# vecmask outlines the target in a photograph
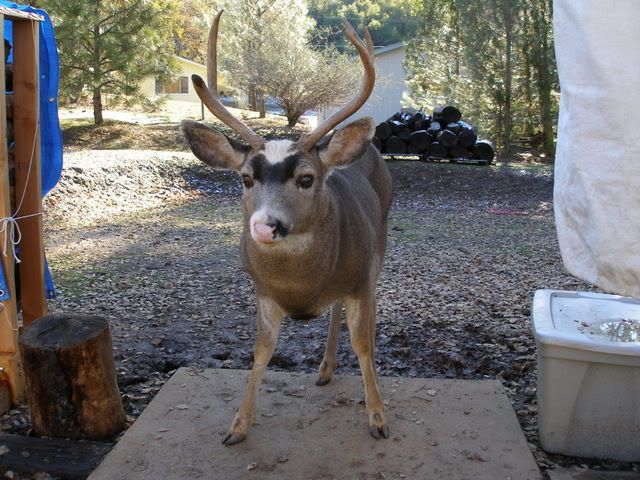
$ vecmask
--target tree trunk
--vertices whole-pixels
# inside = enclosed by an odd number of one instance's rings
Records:
[[[533,120],[535,117],[535,108],[531,108],[534,106],[531,79],[532,70],[531,67],[531,56],[528,50],[524,52],[524,79],[525,101],[526,106],[525,129],[525,134],[531,138],[534,134],[534,124]]]
[[[102,97],[100,89],[96,89],[93,93],[93,101],[94,121],[96,125],[102,124],[104,120],[103,118],[103,114]]]
[[[462,45],[461,39],[460,18],[459,12],[454,2],[453,1],[451,7],[452,9],[455,35],[454,46],[454,73],[456,77],[460,76],[461,57]]]
[[[511,111],[512,101],[512,46],[513,18],[511,0],[504,0],[504,21],[506,38],[505,47],[504,93],[503,128],[502,146],[503,154],[506,157],[510,152],[511,135],[512,125]]]
[[[253,111],[257,111],[256,94],[256,90],[255,85],[251,85],[249,88],[248,92],[248,108]]]
[[[101,61],[102,41],[100,24],[101,12],[101,0],[96,0],[95,7],[95,15],[94,19],[95,23],[93,27],[93,51],[92,57],[93,79],[93,99],[94,121],[97,126],[103,123],[103,111],[101,89],[102,76],[101,69]]]
[[[113,357],[111,337],[108,322],[103,318],[84,315],[48,315],[34,322],[20,340],[20,344],[33,429],[37,434],[50,437],[104,439],[112,437],[121,431],[125,424],[125,417],[117,384]]]
[[[293,128],[297,123],[301,115],[297,113],[286,113],[286,115],[288,122],[288,127]]]
[[[552,101],[551,97],[552,83],[548,47],[548,38],[551,29],[550,24],[551,6],[543,1],[538,7],[534,20],[534,26],[538,39],[540,45],[537,66],[538,79],[537,80],[540,109],[540,116],[544,134],[543,152],[550,157],[553,158],[555,154],[555,148],[553,126]]]
[[[265,96],[261,93],[257,96],[258,100],[258,104],[259,118],[264,118],[266,117]]]

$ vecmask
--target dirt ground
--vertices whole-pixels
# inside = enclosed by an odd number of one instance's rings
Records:
[[[239,265],[238,244],[241,233],[240,181],[234,174],[211,171],[184,152],[88,150],[68,152],[61,185],[46,199],[46,250],[60,296],[51,303],[51,311],[83,312],[105,316],[111,321],[119,382],[130,422],[137,417],[174,370],[181,366],[248,369],[251,365],[255,332],[253,286]],[[384,376],[466,378],[498,378],[504,385],[540,467],[586,464],[597,469],[638,470],[640,465],[591,461],[545,454],[540,450],[536,430],[536,349],[530,327],[530,308],[534,291],[539,288],[591,290],[589,286],[569,276],[562,267],[554,227],[552,207],[552,175],[549,167],[516,164],[485,167],[407,162],[390,162],[395,192],[390,218],[388,251],[378,289],[377,369]],[[326,315],[309,323],[286,320],[270,369],[314,373],[322,357],[328,323]],[[358,366],[343,325],[337,374],[358,374]],[[24,408],[4,416],[0,425],[4,431],[28,433],[29,419]]]

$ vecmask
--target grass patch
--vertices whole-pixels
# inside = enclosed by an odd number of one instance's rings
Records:
[[[174,151],[188,151],[189,148],[180,131],[179,123],[166,122],[162,123],[142,124],[111,120],[107,120],[99,125],[95,125],[91,119],[84,118],[80,119],[66,119],[61,121],[63,143],[66,148],[94,150],[151,150]],[[307,130],[305,126],[298,126],[291,128],[287,127],[285,117],[269,115],[265,118],[247,118],[242,120],[259,135],[267,139],[276,139],[285,138],[296,139]],[[235,136],[234,132],[220,121],[206,122],[226,135]]]
[[[64,120],[61,125],[64,146],[69,148],[80,149],[107,150],[124,150],[128,149],[141,150],[156,150],[185,151],[189,149],[180,132],[178,125],[174,124],[143,125],[118,121],[106,121],[102,124],[96,125],[89,120],[83,119]]]

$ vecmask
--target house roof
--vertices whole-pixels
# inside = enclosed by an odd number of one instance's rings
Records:
[[[183,62],[187,63],[191,65],[196,66],[203,68],[206,68],[206,65],[201,64],[197,62],[195,62],[186,58],[178,56],[179,55],[173,55],[174,57],[175,58]]]
[[[398,42],[386,46],[375,49],[374,54],[377,56],[383,54],[400,49],[403,49],[406,45],[402,42]]]

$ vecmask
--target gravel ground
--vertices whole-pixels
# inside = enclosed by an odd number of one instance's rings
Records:
[[[240,182],[233,174],[211,171],[185,153],[138,151],[84,151],[68,153],[61,185],[47,198],[46,237],[47,252],[60,297],[50,305],[52,311],[77,311],[102,315],[111,320],[118,375],[129,420],[134,421],[171,373],[180,366],[227,368],[250,368],[254,338],[254,304],[252,283],[239,264],[238,245],[241,232]],[[549,167],[516,165],[491,167],[391,162],[395,193],[391,212],[388,250],[378,290],[378,367],[380,374],[391,376],[465,378],[500,378],[511,400],[540,467],[544,470],[558,465],[587,465],[596,469],[639,470],[640,465],[593,461],[546,454],[540,450],[536,430],[536,350],[530,327],[530,304],[537,288],[593,289],[564,272],[556,241],[552,210],[552,179]],[[328,321],[326,316],[308,323],[286,320],[270,369],[315,373],[322,357]],[[337,373],[359,373],[343,325]],[[29,421],[24,408],[4,416],[0,425],[5,431],[28,433]]]

